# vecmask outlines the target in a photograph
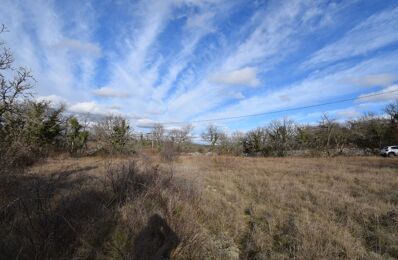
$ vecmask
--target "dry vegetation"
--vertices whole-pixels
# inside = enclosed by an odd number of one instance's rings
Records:
[[[217,238],[220,248],[239,252],[241,259],[270,259],[291,258],[308,259],[331,258],[368,259],[398,257],[398,209],[398,161],[372,157],[330,158],[251,158],[215,157],[211,160],[204,157],[183,159],[177,168],[178,175],[194,180],[203,187],[206,200],[203,207],[206,215],[210,215],[205,224]]]
[[[325,258],[334,259],[385,259],[398,257],[398,160],[370,157],[300,158],[250,158],[219,156],[182,156],[176,161],[160,161],[156,156],[133,158],[106,159],[99,157],[49,159],[30,168],[28,172],[2,179],[1,196],[1,234],[0,253],[4,258],[37,259],[71,258],[128,259],[158,259],[169,256],[174,259],[282,259],[286,258],[313,259]]]
[[[51,103],[34,99],[31,92],[35,82],[29,70],[24,68],[14,69],[12,52],[0,41],[0,259],[265,259],[378,259],[398,258],[398,162],[396,158],[363,157],[332,157],[336,155],[371,154],[386,144],[395,144],[398,140],[398,101],[387,106],[384,115],[369,114],[351,122],[340,123],[324,115],[318,126],[298,125],[291,120],[283,119],[245,133],[226,134],[211,124],[201,136],[208,146],[192,144],[192,126],[167,130],[161,125],[155,125],[150,133],[134,132],[127,119],[119,116],[101,117],[90,123],[81,115],[70,115],[63,106],[54,107]],[[319,157],[305,158],[296,157],[274,158],[268,156],[307,155]],[[249,158],[242,155],[265,156],[269,158]],[[0,34],[6,31],[4,26],[0,26]]]

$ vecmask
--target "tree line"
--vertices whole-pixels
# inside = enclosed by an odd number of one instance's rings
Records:
[[[325,113],[317,125],[305,125],[299,124],[289,119],[275,120],[263,127],[259,127],[245,133],[237,132],[230,134],[225,133],[221,129],[214,125],[209,125],[206,130],[202,135],[202,139],[210,146],[211,150],[224,153],[269,156],[285,156],[289,154],[320,154],[331,155],[348,153],[377,153],[379,149],[385,146],[398,144],[398,100],[385,107],[383,114],[379,115],[372,113],[366,113],[357,119],[344,122],[339,122]]]

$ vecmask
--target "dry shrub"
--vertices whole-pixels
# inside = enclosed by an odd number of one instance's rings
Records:
[[[160,155],[161,159],[166,162],[170,162],[175,161],[178,155],[178,150],[175,144],[172,142],[166,141],[161,148]]]
[[[206,253],[203,231],[195,216],[200,200],[195,188],[183,181],[174,179],[172,173],[163,171],[157,166],[140,164],[134,161],[106,163],[105,174],[94,178],[85,173],[98,168],[93,166],[52,173],[28,173],[15,175],[1,186],[0,245],[0,254],[5,258],[35,259],[86,258],[140,259],[155,255],[161,258],[174,256],[187,258],[200,257]]]
[[[106,195],[94,189],[82,189],[82,183],[86,181],[86,176],[77,176],[73,179],[67,177],[76,173],[71,171],[47,176],[36,173],[30,173],[14,176],[13,180],[7,183],[7,187],[1,187],[1,192],[3,199],[2,203],[7,202],[1,209],[1,227],[0,254],[7,259],[17,258],[24,259],[48,259],[61,258],[73,255],[75,248],[79,247],[82,234],[95,225],[92,221],[104,218],[107,214],[107,210],[102,207],[102,202]]]
[[[42,157],[38,153],[34,146],[28,145],[23,144],[18,142],[13,142],[10,146],[4,147],[6,149],[0,149],[0,175],[9,174],[13,174],[21,171],[28,166],[39,160]]]
[[[107,175],[110,181],[112,189],[118,198],[124,198],[124,203],[120,204],[119,210],[121,217],[121,223],[127,227],[130,235],[124,237],[130,241],[117,241],[118,246],[113,245],[112,248],[125,248],[119,245],[131,244],[135,245],[122,253],[123,257],[138,259],[161,254],[164,249],[171,249],[165,254],[173,257],[188,258],[200,258],[206,254],[205,238],[204,233],[198,221],[198,207],[200,203],[200,197],[197,193],[195,188],[190,184],[183,181],[174,179],[172,173],[163,171],[157,166],[148,166],[139,168],[138,163],[134,162],[120,168],[111,170]],[[120,187],[119,183],[123,183]],[[160,232],[161,234],[155,235]]]
[[[115,202],[120,205],[125,203],[126,198],[129,196],[134,197],[145,191],[151,184],[158,180],[157,170],[156,168],[143,172],[139,168],[137,161],[132,160],[127,163],[119,164],[115,164],[111,162],[107,162],[106,171],[104,179],[104,184],[105,188],[110,188],[113,195],[112,203]]]

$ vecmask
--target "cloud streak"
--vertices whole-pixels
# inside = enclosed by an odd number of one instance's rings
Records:
[[[72,39],[64,39],[52,46],[53,48],[58,49],[65,49],[76,52],[80,55],[92,55],[98,58],[101,54],[101,49],[95,44],[87,42],[83,42],[78,40]]]
[[[211,76],[210,81],[210,82],[218,84],[231,85],[251,86],[252,87],[258,86],[260,83],[259,79],[257,77],[257,73],[255,69],[253,68],[248,67],[244,68],[227,72],[220,72]]]
[[[116,90],[116,89],[109,87],[102,87],[93,91],[94,95],[102,97],[106,97],[121,98],[128,98],[129,96],[129,94],[125,92]]]
[[[313,66],[320,63],[328,63],[350,58],[360,55],[363,55],[398,41],[398,34],[396,33],[398,30],[398,7],[396,7],[373,15],[347,32],[344,37],[333,43],[328,45],[314,53],[309,61],[304,65],[309,66]]]
[[[358,1],[342,2],[297,0],[286,2],[273,0],[269,1],[176,0],[164,1],[149,0],[106,2],[89,1],[84,3],[48,1],[18,1],[4,0],[0,12],[0,16],[11,32],[4,35],[4,40],[15,50],[17,64],[31,67],[37,80],[37,94],[44,100],[67,103],[70,112],[104,115],[111,113],[120,113],[130,118],[141,127],[148,127],[155,122],[186,121],[256,113],[326,101],[342,97],[356,98],[362,95],[396,87],[398,67],[398,5],[390,0],[374,3],[372,7]],[[356,114],[342,106],[333,110],[342,110],[341,115]],[[366,100],[377,104],[387,101],[387,97]],[[246,129],[260,123],[248,120]],[[232,129],[237,126],[228,121],[224,126]]]

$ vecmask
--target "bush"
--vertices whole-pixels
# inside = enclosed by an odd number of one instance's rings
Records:
[[[99,146],[99,148],[107,153],[126,153],[130,152],[129,146],[131,139],[130,127],[126,119],[122,118],[123,117],[108,116],[96,123],[94,127],[95,139]]]
[[[178,150],[176,146],[173,142],[168,141],[166,142],[165,142],[161,148],[160,155],[161,159],[167,162],[171,162],[173,161],[177,158],[178,154]]]
[[[83,127],[79,122],[76,117],[72,117],[68,120],[67,131],[67,145],[70,153],[72,154],[76,154],[80,152],[84,149],[86,148],[88,136],[89,136],[89,132],[84,130],[83,131]]]

